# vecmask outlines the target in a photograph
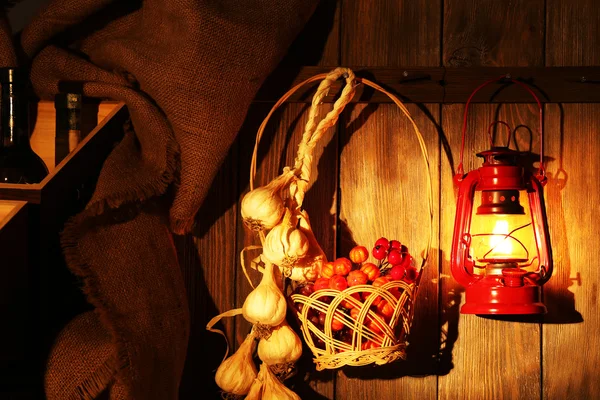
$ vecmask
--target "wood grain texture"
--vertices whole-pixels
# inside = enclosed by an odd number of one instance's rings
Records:
[[[404,102],[411,103],[466,103],[472,91],[483,82],[509,75],[514,79],[524,82],[534,87],[540,101],[544,103],[552,102],[573,103],[600,103],[600,91],[596,90],[600,79],[600,66],[576,67],[518,67],[514,66],[498,67],[410,67],[403,66],[393,67],[368,67],[344,65],[354,71],[358,77],[366,77],[401,95]],[[304,66],[300,69],[290,85],[289,76],[298,69],[282,68],[270,76],[268,81],[256,98],[255,102],[268,102],[277,100],[291,87],[317,74],[328,73],[333,67]],[[517,85],[508,85],[503,81],[482,89],[471,101],[475,103],[535,103],[534,97]],[[384,93],[377,92],[364,85],[358,85],[353,102],[382,103],[393,103]],[[319,83],[307,84],[290,97],[289,101],[309,103]],[[337,99],[342,88],[342,82],[333,84],[327,95],[323,98],[323,102],[333,102]]]
[[[0,230],[18,213],[20,209],[26,205],[26,202],[20,201],[12,201],[0,200]]]
[[[330,66],[337,65],[339,61],[340,10],[341,6],[341,1],[335,0],[321,0],[310,19],[296,39],[290,46],[286,55],[275,72],[276,73],[286,69],[285,67],[296,69],[302,66],[323,65]],[[286,70],[288,79],[294,74]]]
[[[464,299],[464,290],[451,276],[449,263],[456,208],[456,191],[452,179],[460,151],[462,118],[464,110],[464,105],[448,105],[443,107],[443,129],[453,156],[451,160],[446,155],[442,159],[440,240],[443,258],[441,262],[443,278],[441,288],[443,323],[443,330],[446,342],[442,352],[446,358],[445,363],[453,367],[448,374],[439,378],[439,399],[494,399],[513,398],[532,399],[540,397],[541,389],[540,326],[537,320],[523,322],[481,317],[473,315],[459,315],[459,309]],[[517,104],[496,106],[484,105],[473,105],[469,115],[465,151],[464,168],[466,172],[479,167],[482,162],[474,153],[490,148],[487,130],[490,121],[503,120],[513,127],[524,124],[536,132],[539,119],[536,106]],[[518,149],[526,150],[530,147],[538,154],[539,138],[535,133],[532,137],[526,129],[520,129],[517,136]],[[505,141],[504,131],[499,131],[497,143]]]
[[[311,187],[307,192],[304,207],[308,212],[317,239],[329,259],[334,256],[335,243],[337,168],[337,137],[334,129],[330,129],[316,146]],[[299,104],[289,104],[282,107],[280,111],[275,113],[265,132],[261,143],[255,187],[265,184],[282,172],[283,167],[292,165],[305,126],[307,115],[307,105]],[[302,380],[303,374],[288,382],[302,398],[333,398],[334,384],[334,374],[329,371],[317,373],[312,362],[312,355],[306,345],[297,367],[304,373],[309,372],[311,382],[308,386]],[[242,196],[248,191],[249,169],[256,131],[269,109],[262,105],[255,105],[251,110],[251,118],[247,119],[246,129],[242,130],[243,150],[240,154],[240,192]],[[241,307],[251,288],[241,272],[241,268],[238,263],[238,276],[237,280],[236,303]],[[238,221],[238,247],[240,251],[244,246],[260,244],[259,239],[243,227],[242,222]],[[240,317],[237,321],[236,334],[238,341],[249,331],[251,325]],[[255,285],[260,281],[261,275],[254,271],[248,271]],[[322,116],[331,109],[331,104],[322,105]],[[246,260],[256,257],[259,253],[254,252]],[[293,316],[288,314],[288,321],[293,322]]]
[[[600,322],[597,311],[600,276],[595,265],[600,251],[592,238],[597,237],[600,227],[598,222],[600,189],[596,165],[600,157],[600,141],[598,129],[600,106],[596,104],[583,105],[546,105],[546,152],[552,158],[548,165],[550,178],[545,192],[555,270],[554,275],[544,288],[544,295],[548,310],[543,331],[543,395],[545,399],[565,399],[598,398],[600,391],[599,375],[600,343],[597,333]],[[595,0],[547,0],[547,36],[546,65],[586,66],[600,64],[600,52],[594,44],[600,37],[600,10]]]
[[[350,113],[346,113],[341,133],[340,188],[340,254],[347,254],[354,242],[370,247],[379,236],[392,237],[407,243],[413,253],[417,253],[425,247],[419,240],[424,234],[425,213],[424,170],[418,145],[407,120],[394,105],[355,105]],[[347,65],[398,67],[402,66],[440,66],[440,39],[441,7],[439,2],[396,0],[374,2],[366,0],[346,0],[342,4],[341,63]],[[435,398],[436,391],[435,364],[433,355],[437,353],[437,284],[430,281],[437,279],[437,261],[433,260],[419,298],[412,342],[408,361],[375,368],[347,368],[338,374],[336,385],[336,399],[390,398],[407,398],[424,399]],[[426,137],[431,157],[436,160],[439,146],[434,125],[415,105],[409,107]],[[437,117],[437,107],[431,111],[433,122]],[[418,379],[407,377],[416,374],[426,376]],[[438,186],[435,174],[433,186]],[[400,87],[398,93],[404,95]],[[368,72],[364,76],[371,78]]]
[[[235,284],[238,268],[237,264],[236,225],[238,212],[236,204],[237,192],[238,167],[237,162],[238,146],[234,145],[230,150],[226,162],[214,179],[206,199],[199,212],[193,234],[175,237],[189,302],[191,323],[191,331],[185,368],[180,389],[180,398],[185,399],[199,398],[209,393],[216,395],[219,389],[214,380],[214,374],[226,352],[226,340],[220,335],[206,330],[207,323],[216,315],[237,307],[235,300]],[[230,346],[235,346],[235,321],[227,317],[215,327],[224,331]]]
[[[554,275],[544,287],[544,298],[548,309],[543,330],[543,347],[544,399],[570,399],[597,398],[600,392],[600,339],[597,333],[600,322],[598,296],[600,284],[600,273],[596,267],[600,251],[594,240],[600,233],[599,215],[600,211],[600,174],[595,166],[600,158],[600,140],[597,129],[600,119],[600,105],[551,105],[547,107],[546,128],[546,152],[552,159],[548,163],[549,180],[545,190],[546,205],[554,262]]]
[[[443,55],[444,65],[456,67],[461,66],[531,66],[543,64],[544,29],[544,0],[482,0],[444,0]]]
[[[600,61],[600,50],[596,44],[600,39],[600,8],[596,0],[578,0],[574,1],[562,0],[547,0],[546,8],[547,12],[546,22],[547,26],[546,41],[546,66],[586,66],[597,65]]]
[[[439,229],[435,234],[434,255],[420,294],[408,361],[375,368],[350,368],[337,373],[315,374],[308,356],[298,365],[301,372],[309,371],[310,385],[302,384],[301,375],[289,381],[303,398],[346,399],[396,398],[435,399],[574,399],[598,397],[600,339],[595,335],[600,322],[596,314],[599,275],[594,262],[600,254],[592,242],[598,234],[599,192],[597,170],[591,166],[598,162],[598,105],[550,105],[546,105],[545,147],[550,177],[545,193],[556,272],[543,292],[549,312],[541,326],[538,319],[512,321],[459,315],[463,292],[451,277],[448,261],[455,214],[455,189],[451,178],[459,155],[463,105],[427,106],[430,118],[415,106],[409,107],[426,134],[433,165],[441,165],[436,179]],[[597,66],[600,62],[597,46],[600,12],[595,0],[441,0],[434,2],[400,0],[324,0],[288,55],[260,91],[255,102],[215,185],[213,199],[199,215],[199,221],[208,217],[205,228],[180,242],[180,255],[196,320],[203,321],[213,312],[241,306],[250,288],[240,272],[239,249],[251,243],[236,215],[240,197],[247,189],[249,159],[257,127],[274,101],[293,83],[336,65],[349,65],[414,101],[426,101],[433,94],[448,102],[463,101],[472,86],[486,79],[482,68],[467,72],[463,67],[496,66],[545,89],[550,101],[595,101],[597,80],[594,70],[585,70],[591,83],[579,84],[583,70],[523,72],[547,66]],[[423,224],[413,217],[423,195],[420,156],[404,119],[384,99],[365,91],[358,100],[376,103],[351,105],[338,126],[339,132],[323,150],[316,187],[309,192],[306,204],[319,239],[329,256],[346,254],[354,242],[370,243],[382,234],[398,235],[401,240],[422,236]],[[264,182],[276,175],[291,160],[305,117],[305,104],[288,104],[274,117],[262,147],[258,181]],[[471,126],[465,148],[465,170],[480,166],[473,153],[488,146],[485,134],[488,124],[496,118],[537,129],[537,116],[533,104],[475,105],[469,117]],[[195,360],[186,367],[187,391],[183,389],[181,399],[196,398],[202,391],[192,380],[205,373],[198,347],[203,334],[194,334],[190,354]],[[418,66],[440,67],[440,58],[449,71],[441,69],[426,82],[404,82],[398,67],[418,76]],[[239,317],[225,324],[228,336],[238,344],[250,327]],[[538,152],[538,136],[520,128],[517,146]],[[511,87],[493,101],[523,101],[518,91]],[[310,102],[311,91],[304,91],[292,101]],[[339,188],[340,221],[335,219],[336,193]],[[212,381],[214,371],[210,371],[200,382]],[[214,355],[209,364],[215,367],[221,359]],[[477,101],[486,102],[490,93],[483,93]],[[402,129],[402,135],[389,135],[394,128]],[[194,322],[198,333],[204,322]],[[434,123],[442,124],[443,132],[438,132]],[[215,270],[213,259],[224,269]],[[447,86],[438,85],[446,76]],[[261,277],[252,273],[255,283]]]
[[[340,254],[346,255],[355,244],[363,245],[370,249],[380,236],[396,239],[407,245],[412,255],[420,262],[420,257],[426,246],[429,231],[426,186],[426,170],[416,136],[408,120],[395,105],[360,105],[353,106],[351,113],[345,114],[341,147],[340,176]],[[438,341],[438,262],[437,258],[438,180],[439,137],[436,127],[438,120],[437,106],[433,105],[429,107],[430,116],[415,105],[409,105],[409,109],[422,133],[428,149],[434,188],[433,197],[436,208],[432,234],[433,240],[429,263],[425,270],[417,300],[415,317],[407,360],[379,367],[345,368],[339,376],[336,387],[336,399],[354,399],[377,398],[434,399],[436,395],[436,384]]]
[[[342,5],[341,48],[341,65],[377,66],[439,66],[440,56],[440,31],[441,9],[439,2],[420,0],[382,0],[375,2],[367,0],[343,0]]]

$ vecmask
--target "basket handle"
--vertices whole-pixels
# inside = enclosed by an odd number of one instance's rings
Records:
[[[470,95],[465,106],[463,118],[462,135],[462,139],[460,155],[460,161],[457,168],[457,176],[461,178],[464,176],[463,161],[465,139],[467,128],[467,119],[469,107],[474,96],[480,89],[492,83],[507,80],[522,87],[534,97],[539,109],[539,123],[540,145],[540,155],[539,168],[537,173],[537,177],[540,182],[545,182],[545,170],[543,164],[543,109],[540,101],[537,95],[525,84],[506,75],[502,75],[502,76],[488,80],[476,88]]]
[[[273,113],[295,92],[301,87],[307,84],[318,80],[322,80],[313,98],[304,132],[298,150],[294,165],[290,171],[299,178],[297,184],[296,200],[300,208],[309,183],[312,160],[312,153],[317,142],[329,128],[335,125],[339,116],[345,107],[353,98],[356,86],[361,83],[385,94],[395,103],[410,121],[418,141],[427,173],[427,205],[429,213],[429,235],[421,266],[424,266],[428,258],[433,235],[433,216],[434,216],[432,183],[429,158],[425,142],[421,133],[411,114],[402,102],[396,96],[377,84],[367,79],[356,77],[353,71],[349,68],[339,67],[328,73],[319,74],[309,78],[293,87],[280,98],[273,106],[258,129],[250,169],[250,189],[254,190],[254,181],[256,174],[258,150],[260,142],[266,126]],[[339,97],[334,103],[333,108],[322,120],[317,123],[318,110],[319,106],[333,84],[340,78],[344,78],[346,83]]]

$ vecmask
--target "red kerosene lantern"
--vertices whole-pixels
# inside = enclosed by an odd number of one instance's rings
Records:
[[[465,107],[460,162],[455,179],[459,189],[451,255],[451,269],[453,277],[465,287],[466,302],[461,309],[462,314],[537,314],[547,312],[541,300],[541,287],[552,275],[552,260],[542,190],[546,180],[542,162],[543,158],[542,109],[540,101],[528,87],[519,81],[508,80],[523,87],[535,97],[540,111],[540,164],[537,174],[533,174],[522,165],[526,154],[509,148],[511,132],[506,147],[494,146],[490,134],[491,148],[476,155],[483,158],[483,166],[464,175],[462,164],[468,108],[475,93],[488,84],[506,79],[502,77],[484,83],[471,94]],[[505,122],[492,122],[489,128],[498,123],[508,126]]]

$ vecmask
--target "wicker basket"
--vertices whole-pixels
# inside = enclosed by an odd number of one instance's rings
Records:
[[[298,178],[293,196],[299,210],[310,181],[312,162],[312,149],[325,131],[336,123],[339,115],[355,94],[355,87],[359,83],[369,86],[386,94],[401,110],[411,122],[419,142],[427,173],[427,202],[430,231],[426,246],[423,251],[417,281],[409,284],[403,281],[391,281],[382,286],[362,285],[350,287],[342,291],[332,290],[320,290],[308,296],[297,294],[291,296],[292,301],[303,306],[301,312],[297,313],[304,339],[313,353],[317,370],[338,368],[346,365],[355,366],[374,364],[380,365],[406,358],[407,341],[414,313],[414,305],[422,270],[426,264],[431,242],[433,227],[433,207],[431,178],[427,151],[421,134],[410,113],[398,98],[373,82],[366,79],[356,77],[350,69],[338,68],[327,74],[317,75],[295,86],[278,101],[267,116],[259,129],[252,159],[250,187],[253,188],[256,169],[258,146],[268,120],[276,109],[282,104],[300,87],[310,82],[322,80],[313,98],[308,121],[298,152],[295,165],[287,170],[297,171]],[[318,108],[331,86],[340,78],[344,78],[346,83],[332,110],[321,120],[317,122]],[[331,327],[334,318],[352,330],[352,341],[343,341],[337,338]],[[394,309],[393,315],[386,321],[371,308],[382,299],[388,302]],[[326,314],[325,327],[323,331],[309,319],[310,308]],[[359,312],[352,318],[341,305],[349,301]],[[365,339],[378,343],[381,347],[362,349]],[[279,266],[285,275],[290,275],[285,266]],[[355,295],[362,292],[362,297]]]

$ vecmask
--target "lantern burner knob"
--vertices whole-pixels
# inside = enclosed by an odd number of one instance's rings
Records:
[[[526,274],[527,276],[528,271],[518,268],[507,268],[502,270],[503,280],[505,286],[510,287],[519,287],[524,286],[524,278]]]

